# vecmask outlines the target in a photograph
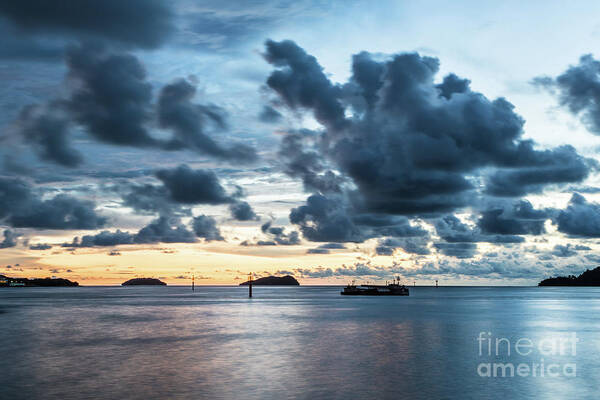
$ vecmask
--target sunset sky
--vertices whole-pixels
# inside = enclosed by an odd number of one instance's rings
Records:
[[[119,283],[134,277],[156,277],[172,285],[189,284],[193,274],[198,284],[237,284],[248,275],[292,274],[303,284],[343,284],[351,280],[384,281],[398,275],[411,284],[508,285],[533,284],[550,275],[575,274],[600,264],[600,183],[598,178],[600,142],[600,3],[581,1],[564,8],[564,2],[415,2],[239,1],[80,0],[76,9],[59,3],[24,0],[0,3],[0,274],[15,277],[61,276],[86,285]]]

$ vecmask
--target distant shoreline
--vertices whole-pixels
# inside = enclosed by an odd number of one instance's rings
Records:
[[[449,288],[537,288],[535,289],[544,288],[569,287],[577,287],[581,288],[590,287],[599,287],[594,285],[582,286],[563,286],[559,285],[555,286],[541,286],[534,284],[529,285],[449,285],[439,286],[438,289]],[[264,287],[286,287],[299,288],[303,287],[307,288],[316,287],[328,287],[337,288],[345,286],[345,282],[338,284],[303,284],[299,286],[281,285],[257,285]],[[107,288],[113,287],[124,288],[121,284],[116,283],[114,284],[96,284],[71,286],[71,287],[86,288],[104,287]],[[223,284],[201,285],[195,284],[196,289],[204,287],[233,287],[247,290],[247,286],[239,286],[239,284]],[[168,287],[176,287],[174,288],[186,287],[191,289],[191,285],[183,284],[169,284]],[[412,288],[436,288],[435,285],[417,285],[408,287]],[[39,288],[44,286],[24,286],[31,288]],[[151,287],[154,285],[143,286],[145,285],[137,285],[141,287]],[[68,286],[53,286],[55,287],[70,287]]]

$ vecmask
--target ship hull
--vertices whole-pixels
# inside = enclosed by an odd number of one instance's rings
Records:
[[[344,291],[340,292],[341,295],[354,296],[409,296],[409,292],[403,293],[391,293],[380,292],[376,293],[366,292],[345,292]]]

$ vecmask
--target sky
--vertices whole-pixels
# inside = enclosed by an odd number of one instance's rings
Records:
[[[600,155],[600,23],[597,2],[532,1],[528,2],[288,1],[88,0],[54,3],[38,0],[0,3],[0,143],[0,274],[15,277],[65,277],[86,285],[115,285],[134,277],[156,277],[172,285],[203,284],[238,284],[251,272],[258,276],[292,274],[303,284],[344,284],[352,280],[376,282],[399,276],[407,283],[462,285],[532,285],[549,276],[577,274],[600,263]]]

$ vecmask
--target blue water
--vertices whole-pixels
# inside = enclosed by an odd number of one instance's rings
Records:
[[[413,287],[410,297],[340,297],[338,287],[254,287],[254,299],[248,300],[246,287],[197,287],[194,293],[187,287],[81,287],[77,288],[1,288],[0,294],[0,398],[7,399],[337,399],[597,399],[600,386],[600,288]],[[555,363],[560,376],[480,376],[478,369],[482,363],[538,364],[543,358],[546,365]],[[556,339],[567,338],[574,332],[578,340],[575,353],[543,355],[537,346],[526,356],[517,355],[513,344],[520,339],[529,339],[534,346],[545,340],[547,345]],[[486,342],[477,340],[484,331],[483,338],[505,338],[497,355],[493,343],[490,357]],[[576,377],[563,371],[565,365],[576,365]],[[511,341],[513,348],[508,356],[506,341]]]

